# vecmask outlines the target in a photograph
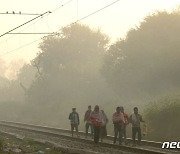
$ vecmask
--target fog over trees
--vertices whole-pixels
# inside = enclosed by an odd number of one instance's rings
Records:
[[[179,46],[180,39],[179,35],[180,33],[179,29],[180,21],[180,13],[175,13],[169,14],[166,12],[160,12],[154,15],[146,17],[139,27],[136,28],[129,31],[125,40],[121,40],[112,45],[111,46],[105,58],[104,65],[102,69],[102,73],[105,77],[107,81],[116,92],[119,95],[126,98],[130,101],[135,99],[137,101],[140,97],[143,100],[148,100],[157,96],[167,94],[174,92],[177,92],[180,86],[180,71],[179,69],[180,63],[179,59],[180,55],[180,44]]]
[[[162,104],[168,103],[170,111],[168,113],[172,115],[168,122],[174,126],[176,130],[179,126],[178,118],[174,120],[171,111],[176,115],[180,114],[179,104],[180,80],[180,59],[179,61],[180,53],[180,33],[179,29],[180,25],[180,12],[176,11],[171,13],[163,12],[159,12],[147,17],[141,22],[140,26],[130,30],[125,39],[120,39],[110,45],[110,38],[106,35],[102,33],[100,29],[92,29],[86,25],[78,24],[73,24],[61,29],[60,35],[44,37],[39,45],[39,52],[30,64],[25,64],[18,72],[15,66],[10,70],[14,69],[11,74],[15,73],[16,78],[9,79],[4,75],[7,69],[3,61],[0,61],[1,65],[0,70],[0,102],[1,106],[0,113],[1,119],[21,121],[29,123],[43,124],[66,128],[69,126],[68,115],[72,107],[76,107],[81,116],[81,121],[88,106],[98,104],[107,112],[110,120],[116,106],[122,105],[130,115],[132,107],[136,106],[140,107],[140,112],[144,114],[151,130],[149,138],[160,140],[170,138],[176,134],[167,135],[159,134],[158,138],[155,137],[157,132],[161,132],[161,128],[157,123],[158,119],[156,116],[163,118],[168,108],[164,108]],[[162,125],[168,123],[165,121],[161,120]],[[165,99],[170,95],[172,99]],[[80,129],[84,129],[83,122]],[[112,125],[110,121],[109,125]]]

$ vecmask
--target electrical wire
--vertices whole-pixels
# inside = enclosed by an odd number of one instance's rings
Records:
[[[19,33],[25,30],[29,27],[33,25],[40,20],[42,20],[42,18],[39,18],[37,19],[32,23],[23,29],[19,31]],[[0,42],[0,45],[4,43],[7,43],[7,41],[17,35],[13,35],[9,37],[5,40]],[[46,15],[47,15],[47,14],[46,13]],[[49,14],[48,13],[48,15],[49,15]]]
[[[5,53],[0,55],[0,57],[2,57],[13,52],[25,47],[34,43],[40,40],[39,38],[38,40],[36,40],[34,41],[19,47],[15,49],[9,51]]]
[[[95,11],[81,18],[77,21],[71,23],[70,25],[73,24],[78,23],[78,22],[83,20],[101,11],[111,6],[121,0],[117,0],[113,2]],[[34,41],[20,47],[5,53],[0,55],[0,57],[4,56],[10,53],[15,52],[15,51],[20,49],[24,47],[34,43],[42,39],[42,38],[39,39]],[[54,32],[54,35],[59,35],[58,31],[59,32],[58,30],[55,34]],[[71,1],[73,0],[69,0]]]
[[[118,2],[119,1],[121,0],[117,0],[107,5],[102,8],[100,8],[100,9],[93,12],[89,14],[88,15],[81,18],[76,22],[73,23],[76,23],[89,17],[105,9]]]
[[[36,19],[43,16],[44,15],[48,13],[52,13],[49,11],[48,11],[44,13],[26,22],[8,31],[0,35],[0,37],[1,37],[19,28],[23,26]]]
[[[6,35],[11,34],[15,35],[20,34],[24,35],[31,34],[53,34],[53,31],[52,33],[46,32],[36,32],[38,33],[32,32],[27,32],[25,33],[9,33]]]
[[[12,12],[14,13],[5,12],[7,13],[0,13],[0,14],[5,15],[42,15],[40,14],[28,13],[24,13],[20,12],[18,13]]]
[[[60,6],[51,11],[52,13],[58,10],[68,4],[72,1],[74,0],[70,0]]]
[[[58,7],[55,9],[51,11],[51,14],[58,10],[64,6],[68,4],[72,1],[74,0],[70,0],[68,1],[60,6],[61,7]],[[4,41],[0,42],[0,44],[5,43],[3,42],[8,42],[6,41],[10,39],[14,36],[12,36],[10,37]],[[21,31],[23,31],[29,27],[34,24],[34,23],[24,29]],[[43,18],[40,18],[40,19],[35,22],[37,22]],[[4,34],[3,36],[7,34],[9,33]],[[40,15],[42,14],[38,14],[36,15]],[[12,12],[11,14],[13,14]],[[3,14],[4,14],[4,13],[3,12]],[[48,15],[49,15],[49,14],[48,13]],[[52,33],[53,33],[53,32],[52,31]],[[1,36],[0,35],[0,37],[1,37]]]

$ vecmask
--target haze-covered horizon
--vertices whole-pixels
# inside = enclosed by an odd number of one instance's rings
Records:
[[[90,14],[95,11],[115,1],[112,0],[110,1],[74,0],[70,1],[60,0],[62,1],[56,0],[52,1],[48,0],[42,4],[42,2],[33,0],[28,2],[22,0],[12,1],[7,0],[2,3],[0,7],[1,13],[10,13],[14,12],[17,13],[21,10],[21,13],[37,13],[41,14],[47,11],[53,11],[54,9],[58,9],[51,14],[50,14],[32,22],[12,32],[32,32],[36,33],[41,32],[55,32],[62,28],[83,17]],[[100,28],[101,31],[106,34],[111,38],[111,42],[115,42],[118,38],[124,38],[129,30],[138,26],[145,16],[149,15],[157,11],[165,10],[169,11],[175,8],[180,4],[180,0],[175,0],[173,1],[169,0],[165,2],[163,0],[159,0],[158,2],[154,0],[150,1],[141,0],[135,1],[125,0],[121,0],[109,7],[79,22],[85,24],[91,27],[96,29]],[[43,35],[14,35],[6,35],[0,38],[0,57],[8,63],[13,60],[18,61],[16,60],[21,59],[28,63],[34,58],[39,50],[37,45],[42,41],[38,39],[43,38]],[[37,16],[10,15],[5,15],[1,14],[0,17],[1,21],[2,21],[0,33],[2,34],[30,20]],[[39,41],[35,42],[37,40]]]

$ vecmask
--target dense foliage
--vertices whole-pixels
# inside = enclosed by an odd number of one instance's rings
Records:
[[[148,134],[148,138],[152,140],[170,141],[174,141],[179,140],[179,135],[180,125],[179,121],[180,113],[180,101],[179,97],[175,96],[174,97],[170,97],[164,98],[160,100],[156,101],[150,103],[148,107],[146,108],[145,113],[148,124],[149,133]]]
[[[68,27],[61,29],[61,36],[50,36],[44,39],[40,45],[40,52],[36,58],[32,61],[32,65],[36,68],[39,75],[28,90],[28,98],[30,102],[44,104],[59,104],[63,103],[70,104],[75,104],[79,102],[87,102],[91,103],[91,99],[95,98],[94,102],[98,100],[97,91],[102,91],[102,86],[104,85],[99,73],[99,69],[101,68],[103,56],[105,52],[105,48],[108,42],[108,38],[99,31],[92,30],[87,26],[75,24]]]
[[[114,90],[120,95],[131,100],[144,99],[148,100],[157,96],[175,92],[180,86],[180,71],[179,69],[180,63],[179,59],[180,55],[180,36],[179,38],[180,33],[179,29],[180,25],[180,16],[179,12],[170,13],[164,12],[160,12],[150,16],[146,17],[139,27],[135,29],[131,29],[128,33],[126,39],[117,41],[114,45],[111,46],[105,57],[104,64],[102,71],[103,75]]]

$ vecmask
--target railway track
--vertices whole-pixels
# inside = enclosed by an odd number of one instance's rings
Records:
[[[114,153],[119,153],[116,151],[120,151],[123,153],[131,153],[150,154],[166,154],[180,153],[180,151],[170,150],[165,150],[161,149],[162,144],[161,142],[147,141],[143,140],[142,142],[142,146],[134,147],[130,146],[116,145],[112,144],[113,138],[113,136],[108,136],[104,143],[100,143],[99,142],[98,147],[93,148],[93,150],[92,151],[92,147],[96,146],[92,140],[84,138],[85,134],[84,132],[79,132],[81,137],[79,138],[74,137],[74,138],[71,137],[70,132],[69,130],[44,126],[29,124],[22,123],[7,121],[0,121],[1,130],[2,129],[7,131],[8,129],[12,129],[7,132],[9,132],[13,131],[14,132],[22,131],[35,133],[37,134],[41,134],[47,136],[56,137],[68,140],[71,142],[78,142],[80,145],[83,144],[91,145],[90,152],[91,153],[95,152],[96,154],[96,148],[97,150],[99,146],[102,150],[106,151],[106,148],[108,152],[106,153],[111,153],[110,151],[112,150],[112,154],[114,149]],[[79,149],[79,152],[75,152],[77,153],[81,153]],[[131,142],[130,138],[129,140],[128,138],[129,142]],[[100,151],[99,153],[105,153]],[[83,148],[79,148],[81,149],[83,150]],[[84,152],[82,152],[82,153],[86,153]]]

